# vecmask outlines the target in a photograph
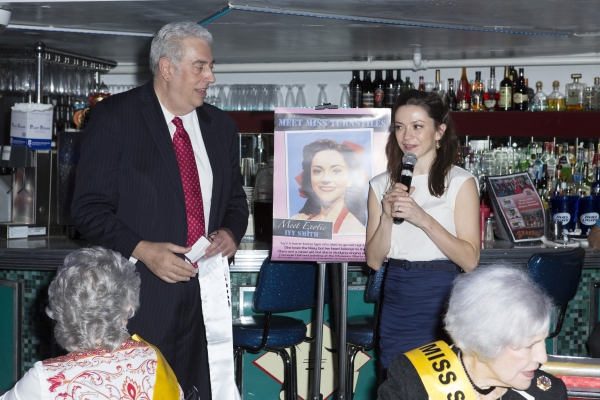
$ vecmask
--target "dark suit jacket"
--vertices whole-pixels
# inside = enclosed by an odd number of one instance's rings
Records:
[[[95,106],[89,123],[85,129],[72,208],[72,215],[76,227],[83,236],[94,244],[113,249],[128,258],[141,240],[156,242],[171,242],[185,247],[187,235],[187,222],[183,189],[176,157],[169,131],[151,81],[136,89],[109,97]],[[213,175],[212,199],[207,234],[219,228],[229,228],[239,244],[245,232],[248,219],[248,207],[241,181],[239,162],[239,140],[235,121],[222,111],[206,103],[197,109],[199,124],[210,162]]]

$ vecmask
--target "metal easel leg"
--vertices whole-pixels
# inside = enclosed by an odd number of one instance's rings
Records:
[[[315,327],[315,350],[313,370],[312,400],[322,400],[323,398],[320,392],[321,366],[322,356],[323,332],[324,306],[324,300],[326,264],[324,263],[318,263],[319,270],[318,268],[318,284],[317,305]]]
[[[346,373],[347,369],[347,341],[346,337],[347,327],[347,287],[348,263],[341,263],[339,271],[339,285],[339,316],[337,319],[338,323],[338,369],[339,373],[338,380],[338,400],[346,400],[347,396],[346,389],[347,385],[346,381],[347,377]]]

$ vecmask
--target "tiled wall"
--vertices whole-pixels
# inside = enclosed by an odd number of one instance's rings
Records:
[[[47,303],[47,290],[50,283],[56,272],[52,271],[36,271],[14,270],[4,270],[0,269],[0,279],[24,282],[23,284],[21,340],[22,374],[31,368],[36,361],[48,358],[54,356],[56,351],[62,351],[52,343],[52,328],[51,319],[46,315],[45,310]]]
[[[588,356],[587,350],[585,344],[590,334],[594,324],[598,319],[598,315],[591,315],[592,311],[592,303],[594,300],[594,283],[600,283],[600,269],[584,269],[578,291],[574,299],[568,305],[563,326],[561,332],[557,337],[556,354],[560,355],[577,356]]]

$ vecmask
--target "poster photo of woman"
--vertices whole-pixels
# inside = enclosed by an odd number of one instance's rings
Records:
[[[290,219],[333,222],[333,235],[364,235],[366,231],[368,182],[373,173],[371,169],[372,139],[372,129],[341,130],[286,132],[287,171],[288,177],[288,215]]]

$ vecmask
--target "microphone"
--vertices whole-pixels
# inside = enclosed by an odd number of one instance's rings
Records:
[[[404,184],[409,190],[411,185],[413,174],[414,168],[418,160],[416,155],[410,152],[405,154],[402,158],[402,168],[400,176],[400,183]],[[404,222],[404,218],[393,217],[393,224],[400,224]]]

